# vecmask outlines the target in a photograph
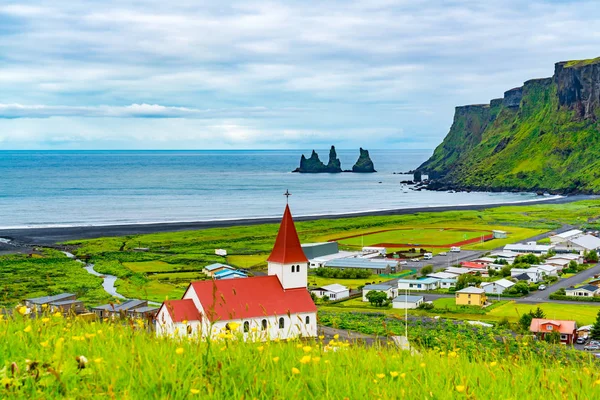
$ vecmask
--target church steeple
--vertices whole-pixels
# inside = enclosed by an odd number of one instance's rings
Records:
[[[277,275],[284,289],[307,287],[307,280],[308,260],[301,246],[291,213],[287,204],[285,210],[275,242],[273,249],[268,259],[268,275]]]

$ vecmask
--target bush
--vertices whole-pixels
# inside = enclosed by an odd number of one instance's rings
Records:
[[[342,269],[322,267],[315,270],[315,275],[326,278],[351,279],[363,279],[371,277],[371,271],[364,269]]]
[[[421,275],[424,276],[425,276],[432,273],[433,271],[433,266],[431,265],[425,265],[421,270]]]
[[[421,310],[433,310],[434,308],[435,307],[433,303],[421,303],[417,308]]]

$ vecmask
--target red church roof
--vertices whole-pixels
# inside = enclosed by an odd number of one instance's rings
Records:
[[[174,322],[181,322],[185,320],[190,321],[197,321],[201,319],[201,315],[199,311],[194,304],[193,300],[189,299],[182,299],[180,300],[169,300],[165,301],[161,307],[166,307],[166,308]]]
[[[302,249],[294,223],[289,207],[287,205],[282,219],[277,237],[272,251],[267,261],[284,264],[297,263],[306,263],[308,261]]]
[[[284,290],[277,276],[262,276],[243,279],[194,281],[190,284],[198,297],[206,315],[210,321],[254,318],[263,316],[280,315],[299,313],[317,312],[316,306],[306,288],[290,289]]]

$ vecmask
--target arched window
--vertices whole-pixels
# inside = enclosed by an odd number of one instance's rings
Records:
[[[187,325],[187,334],[191,336],[193,332],[192,327],[191,325]]]
[[[291,268],[291,272],[294,273],[295,271],[295,265],[292,265]]]
[[[266,330],[267,328],[267,320],[265,319],[263,319],[261,325],[262,323],[262,330]]]
[[[285,322],[283,317],[282,316],[279,320],[279,329],[284,329]]]
[[[245,333],[249,332],[250,328],[249,323],[248,321],[245,321],[243,325],[243,328]]]
[[[306,316],[305,320],[305,324],[308,325],[310,324],[310,316]]]

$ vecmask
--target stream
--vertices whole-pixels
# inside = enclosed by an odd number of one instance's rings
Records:
[[[101,274],[94,270],[94,264],[86,264],[82,261],[76,258],[76,256],[71,253],[63,251],[63,253],[68,257],[84,264],[84,269],[89,273],[95,276],[102,277],[103,279],[103,289],[109,294],[114,297],[121,299],[127,299],[117,292],[115,285],[116,280],[118,279],[116,276],[104,274]]]

